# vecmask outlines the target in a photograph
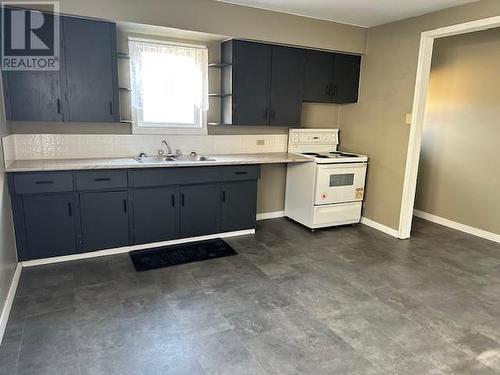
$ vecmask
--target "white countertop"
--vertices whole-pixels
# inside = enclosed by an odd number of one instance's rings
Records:
[[[59,170],[111,169],[146,168],[159,168],[178,167],[201,166],[235,165],[254,164],[293,163],[300,162],[312,162],[311,158],[306,157],[295,154],[274,152],[274,153],[223,154],[217,155],[204,155],[216,159],[215,161],[171,161],[163,163],[141,163],[132,158],[108,158],[86,159],[57,159],[35,160],[17,160],[13,162],[6,168],[6,172],[54,171]]]

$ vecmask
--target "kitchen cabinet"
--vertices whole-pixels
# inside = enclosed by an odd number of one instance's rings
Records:
[[[340,54],[335,54],[334,75],[332,94],[332,101],[335,103],[354,103],[358,101],[359,81],[360,76],[361,60],[360,56]]]
[[[304,54],[302,50],[295,48],[272,46],[271,82],[269,112],[269,124],[273,126],[282,126],[297,127],[301,125],[302,98],[303,92]]]
[[[334,58],[334,53],[310,50],[305,53],[305,67],[304,90],[303,100],[307,102],[331,102],[332,100],[331,96],[333,80]]]
[[[60,29],[60,69],[56,71],[2,71],[5,106],[7,121],[86,122],[119,122],[119,116],[116,56],[116,25],[112,23],[67,16],[57,16],[44,13],[44,17],[59,17]]]
[[[180,217],[179,221],[181,237],[189,237],[216,233],[220,231],[220,189],[218,183],[210,183],[206,184],[201,184],[182,186],[180,188]]]
[[[170,240],[178,237],[178,225],[177,220],[179,204],[176,189],[170,186],[165,187],[147,188],[135,189],[133,192],[133,209],[134,225],[133,229],[134,237],[134,243],[137,244]]]
[[[76,240],[75,207],[74,198],[72,193],[63,193],[61,194],[33,195],[28,195],[23,197],[22,202],[24,213],[24,220],[27,236],[26,240],[27,244],[26,254],[27,258],[41,258],[51,256],[58,256],[71,254],[76,252]]]
[[[256,202],[255,197],[257,193],[257,180],[249,180],[247,181],[237,181],[225,182],[221,184],[221,232],[254,228],[256,223]]]
[[[82,236],[81,248],[86,251],[95,250],[123,246],[129,244],[129,227],[128,204],[128,196],[127,191],[101,191],[97,192],[80,193],[81,238]]]
[[[121,247],[132,244],[143,244],[231,231],[255,228],[257,183],[260,173],[260,165],[231,165],[225,166],[119,169],[8,173],[7,177],[12,203],[18,255],[20,261]]]
[[[358,99],[360,69],[361,57],[359,56],[310,50],[306,54],[303,101],[310,102],[337,103],[355,103]]]
[[[116,73],[116,26],[111,23],[71,17],[62,17],[63,50],[66,69],[66,79],[68,120],[74,122],[111,122],[118,121],[118,99]]]
[[[300,126],[301,112],[303,65],[303,53],[301,49],[251,42],[235,40],[231,40],[221,44],[223,61],[221,89],[223,94],[228,94],[222,98],[222,121],[233,125],[248,126],[270,125],[279,126]]]
[[[238,41],[233,45],[234,61],[233,69],[234,75],[234,84],[232,89],[233,101],[233,123],[241,125],[262,125],[268,123],[269,113],[269,89],[270,77],[271,49],[267,45],[256,43]]]

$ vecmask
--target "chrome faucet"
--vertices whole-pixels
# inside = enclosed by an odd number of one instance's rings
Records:
[[[167,155],[168,156],[173,156],[173,154],[170,147],[168,143],[164,138],[161,143],[162,147],[164,144],[165,146],[166,147],[168,152]],[[161,155],[163,154],[163,150],[159,150],[158,154]]]

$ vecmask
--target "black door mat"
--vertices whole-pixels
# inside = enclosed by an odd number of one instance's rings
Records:
[[[237,255],[237,252],[221,239],[213,239],[182,244],[134,251],[130,252],[129,255],[133,263],[135,270],[139,272],[153,269],[212,259],[228,256]]]

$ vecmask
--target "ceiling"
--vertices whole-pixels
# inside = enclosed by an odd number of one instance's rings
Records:
[[[216,0],[219,1],[252,7],[277,11],[314,18],[322,19],[366,27],[370,27],[420,15],[447,8],[468,3],[474,2],[479,0]]]

